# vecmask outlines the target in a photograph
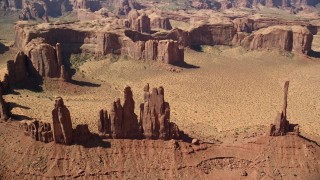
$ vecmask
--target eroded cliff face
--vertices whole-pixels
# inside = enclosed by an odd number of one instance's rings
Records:
[[[127,20],[119,19],[112,17],[105,18],[102,22],[107,22],[111,24],[106,28],[98,30],[93,28],[81,29],[84,22],[80,22],[42,26],[36,25],[28,25],[21,23],[16,25],[16,39],[15,44],[20,50],[24,52],[26,46],[31,40],[39,37],[43,38],[45,43],[54,46],[59,42],[64,52],[73,53],[88,53],[96,55],[117,54],[126,55],[134,59],[151,60],[172,64],[184,61],[184,53],[183,48],[200,45],[214,45],[243,46],[251,50],[260,49],[271,49],[275,48],[293,52],[307,54],[311,49],[313,37],[309,30],[311,26],[310,24],[298,21],[276,21],[273,19],[260,19],[240,18],[224,23],[203,23],[195,26],[189,30],[174,29],[152,34],[145,33],[150,30],[150,20],[146,14],[141,15],[135,10],[131,10]],[[148,19],[148,23],[143,25],[144,19]],[[301,26],[292,26],[296,23],[301,24]],[[275,24],[281,24],[281,26],[275,26]],[[134,30],[128,30],[133,27]]]
[[[191,30],[190,29],[190,34],[191,44],[194,45],[232,45],[232,40],[236,32],[236,30],[233,25],[234,24],[205,24],[198,27]]]
[[[40,31],[35,28],[25,27],[23,26],[25,25],[15,26],[15,46],[19,48],[20,50],[24,51],[27,44],[33,39],[38,37],[43,38],[43,41],[51,45],[56,45],[54,44],[60,43],[62,48],[64,52],[75,53],[80,53],[82,52],[95,54],[100,55],[104,55],[113,51],[120,49],[120,45],[118,41],[118,37],[115,33],[109,32],[97,32],[76,30],[69,28],[54,28],[44,29]]]
[[[268,28],[262,29],[245,38],[242,42],[242,46],[247,47],[252,50],[261,49],[281,49],[287,51],[291,51],[293,52],[307,54],[311,50],[311,46],[313,38],[313,36],[307,28],[299,26],[273,26]]]
[[[31,78],[33,79],[40,80],[44,78],[58,78],[63,81],[67,81],[71,79],[67,72],[64,65],[63,65],[61,45],[59,43],[54,46],[48,45],[50,44],[45,43],[43,38],[37,38],[32,40],[25,46],[24,50],[22,50],[16,55],[15,59],[7,62],[8,79],[8,83],[12,85],[25,81]]]
[[[124,45],[122,49],[122,54],[130,57],[136,59],[144,60],[148,60],[160,62],[168,64],[173,64],[181,62],[184,62],[184,49],[177,41],[169,40],[156,40],[138,41],[134,42],[130,40],[124,41]]]

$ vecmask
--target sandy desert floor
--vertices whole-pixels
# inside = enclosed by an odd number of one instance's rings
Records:
[[[142,101],[143,88],[146,83],[150,83],[151,87],[161,86],[165,87],[165,97],[171,107],[171,120],[177,123],[179,127],[191,136],[210,141],[217,139],[222,140],[229,137],[237,138],[238,134],[249,132],[266,132],[269,126],[274,120],[277,111],[281,111],[283,96],[283,85],[286,80],[290,80],[288,115],[290,122],[300,124],[300,128],[303,133],[313,136],[320,136],[320,76],[319,72],[320,64],[319,59],[276,51],[260,51],[250,52],[240,48],[218,46],[214,47],[203,47],[203,53],[192,50],[187,50],[185,60],[187,64],[180,73],[169,72],[156,63],[151,63],[134,60],[121,59],[114,61],[109,58],[96,60],[90,60],[83,64],[75,76],[73,84],[66,84],[55,81],[46,82],[43,86],[44,92],[35,92],[28,90],[16,90],[15,95],[6,95],[5,99],[13,105],[13,113],[22,118],[35,118],[51,123],[51,113],[54,103],[54,97],[59,96],[63,97],[71,113],[73,124],[88,123],[91,131],[97,131],[98,111],[103,108],[108,109],[115,97],[123,98],[123,90],[127,84],[132,87],[136,104],[136,113],[139,114],[139,105]]]

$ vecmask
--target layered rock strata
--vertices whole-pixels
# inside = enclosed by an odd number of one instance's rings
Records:
[[[287,51],[290,51],[302,54],[306,54],[311,51],[311,47],[313,39],[313,35],[311,33],[307,28],[299,26],[291,26],[293,27],[285,26],[271,26],[273,27],[266,28],[255,32],[249,36],[245,38],[241,44],[245,47],[247,47],[251,50],[262,49],[279,49]]]
[[[146,41],[138,41],[136,42],[128,41],[124,48],[122,50],[122,54],[130,57],[135,59],[148,60],[160,62],[168,64],[176,64],[174,63],[184,62],[184,49],[183,47],[179,45],[177,41],[169,40],[150,40]]]

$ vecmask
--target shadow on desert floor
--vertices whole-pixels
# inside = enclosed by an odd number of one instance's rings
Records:
[[[84,81],[74,80],[73,79],[69,81],[70,83],[78,86],[82,86],[83,88],[83,86],[88,87],[100,87],[101,85],[102,84],[98,84]]]
[[[111,148],[111,143],[107,141],[106,141],[102,138],[97,135],[94,136],[94,137],[89,140],[85,142],[77,142],[73,144],[84,146],[82,147],[89,148],[101,147],[104,148]]]
[[[311,50],[312,51],[308,52],[308,56],[316,58],[320,58],[320,52]]]

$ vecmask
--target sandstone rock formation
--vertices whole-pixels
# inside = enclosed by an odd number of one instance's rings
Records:
[[[195,0],[197,1],[192,1],[191,6],[198,9],[210,9],[212,8],[211,1],[209,0]]]
[[[237,31],[237,32],[241,32],[252,33],[253,30],[254,32],[254,25],[255,21],[253,19],[245,18],[236,18],[233,22],[235,27]]]
[[[132,58],[137,59],[148,60],[160,62],[169,64],[173,64],[181,62],[184,62],[184,48],[179,45],[177,41],[169,40],[150,40],[146,41],[140,41],[134,42],[130,41],[123,47],[122,52],[123,55],[127,55]]]
[[[31,60],[32,66],[39,74],[39,75],[43,77],[47,77],[51,78],[60,77],[60,68],[62,64],[58,64],[61,63],[58,57],[57,58],[57,53],[56,49],[52,46],[48,44],[44,43],[42,39],[35,39],[28,43],[26,47],[25,53],[30,60]]]
[[[32,76],[37,78],[41,77],[42,78],[59,78],[64,81],[71,80],[62,62],[61,47],[59,43],[54,47],[48,44],[43,42],[44,40],[40,38],[37,39],[34,39],[26,45],[24,52],[20,51],[16,56],[15,60],[8,61],[7,66],[9,81],[12,84],[23,81],[27,78]]]
[[[170,122],[170,108],[169,103],[164,101],[164,91],[163,87],[153,88],[151,94],[149,91],[149,84],[147,84],[144,89],[144,102],[140,106],[140,119],[142,126],[143,133],[145,138],[150,139],[175,139],[179,138],[179,130],[175,124]]]
[[[53,135],[50,123],[46,123],[36,120],[34,120],[30,122],[28,121],[23,122],[20,124],[20,128],[24,131],[24,135],[31,136],[34,140],[39,141],[46,143],[52,142],[53,140]]]
[[[135,10],[135,9],[139,10],[141,7],[139,3],[138,3],[134,0],[114,0],[113,3],[114,8],[115,10],[115,14],[120,15],[127,15],[131,10]]]
[[[107,112],[102,110],[100,112],[100,122],[103,122],[99,126],[104,128],[102,129],[98,128],[100,132],[105,132],[111,136],[113,138],[118,139],[122,138],[127,139],[131,139],[140,138],[141,136],[140,132],[139,131],[138,119],[136,114],[134,113],[135,103],[132,96],[132,92],[130,87],[126,87],[124,90],[124,103],[122,106],[119,98],[114,102],[113,102],[111,106],[109,118],[107,116]],[[104,127],[102,126],[103,124],[104,122]]]
[[[294,51],[292,52],[307,54],[311,50],[311,46],[313,38],[313,36],[307,28],[300,26],[292,26],[294,27],[286,26],[273,26],[268,28],[262,29],[255,32],[243,40],[242,45],[252,50],[259,49],[275,49],[273,48],[281,49],[287,51]]]
[[[73,9],[89,9],[91,11],[98,11],[101,7],[100,1],[98,0],[73,0]]]
[[[144,89],[145,94],[144,97],[144,102],[140,106],[140,113],[142,117],[140,117],[145,138],[160,139],[180,139],[180,131],[177,126],[177,125],[170,121],[170,108],[169,103],[165,102],[164,97],[164,88],[162,87],[157,88],[153,88],[151,94],[149,91],[149,84],[147,84]]]
[[[150,20],[150,24],[152,29],[158,29],[171,30],[172,28],[169,18],[163,17],[160,16],[156,14],[153,14],[149,16]]]
[[[0,87],[0,121],[6,121],[10,118],[11,114],[10,110],[9,109],[7,104],[2,95],[2,90]]]
[[[10,83],[12,84],[20,82],[26,79],[28,75],[28,72],[26,64],[27,64],[27,58],[25,54],[21,51],[19,52],[18,52],[15,58],[15,60],[11,60],[7,62],[7,68],[9,80]]]
[[[134,113],[135,103],[133,99],[133,95],[130,87],[126,87],[124,90],[124,104],[122,105],[119,98],[111,104],[111,108],[108,115],[107,111],[103,110],[100,110],[99,113],[98,130],[100,134],[106,135],[112,138],[117,139],[137,139],[141,138],[154,139],[181,139],[181,133],[177,125],[170,121],[170,110],[169,103],[164,101],[164,89],[161,87],[153,89],[152,93],[149,92],[149,85],[147,84],[144,88],[144,102],[140,106],[140,118]]]
[[[289,81],[286,81],[284,87],[284,102],[282,111],[277,113],[277,115],[274,124],[271,124],[270,127],[269,135],[272,136],[283,136],[289,133],[290,132],[294,132],[294,134],[299,135],[299,126],[294,124],[290,124],[288,120],[287,119],[287,100],[289,84]]]
[[[90,140],[93,136],[93,135],[90,131],[87,124],[79,124],[81,125],[77,125],[75,129],[73,131],[73,141],[77,143],[85,143]]]
[[[73,141],[73,132],[71,119],[69,110],[68,109],[64,104],[63,99],[59,97],[60,98],[57,98],[55,102],[55,106],[52,112],[53,123],[53,127],[54,141],[57,143],[65,144],[70,145]]]
[[[25,1],[23,5],[24,6],[20,14],[19,15],[19,19],[24,20],[33,20],[40,19],[47,20],[48,16],[47,15],[47,11],[46,4],[42,2]]]
[[[142,33],[150,33],[151,31],[150,19],[145,13],[139,14],[137,10],[133,10],[129,12],[128,17],[131,29],[135,30]]]
[[[232,41],[234,36],[236,32],[236,30],[233,24],[204,24],[194,28],[190,30],[190,34],[191,44],[193,45],[232,45]]]
[[[103,109],[102,108],[99,112],[98,129],[98,131],[100,134],[110,136],[111,128],[110,130],[111,125],[110,123],[110,119],[108,115],[108,111],[107,111]]]

